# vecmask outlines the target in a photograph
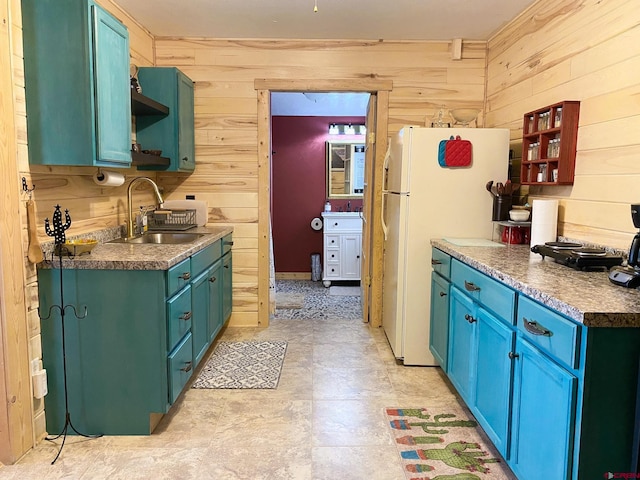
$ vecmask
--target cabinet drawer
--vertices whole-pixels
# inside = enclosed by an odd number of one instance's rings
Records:
[[[196,277],[208,267],[221,257],[222,245],[222,240],[219,240],[208,246],[191,256],[191,273],[192,277]]]
[[[340,269],[340,265],[337,263],[328,263],[325,268],[325,270],[323,274],[325,278],[333,278],[340,277],[341,272]]]
[[[232,234],[229,234],[222,238],[221,245],[221,254],[222,256],[226,254],[231,251],[233,245]]]
[[[168,333],[167,338],[168,348],[170,352],[183,336],[191,329],[192,320],[191,287],[187,286],[184,290],[174,297],[167,301]]]
[[[348,232],[360,233],[362,230],[362,219],[359,216],[355,217],[344,218],[340,217],[338,218],[332,217],[324,217],[324,228],[325,232],[331,232],[335,231]]]
[[[168,358],[169,394],[169,402],[173,404],[188,381],[191,377],[193,372],[192,339],[191,333],[188,333],[176,349]]]
[[[327,249],[332,247],[339,248],[340,244],[340,235],[325,235],[324,240],[325,248],[328,248]]]
[[[580,338],[580,326],[564,318],[556,312],[520,294],[518,305],[517,326],[518,330],[522,336],[570,368],[577,368],[577,355]]]
[[[191,276],[190,258],[188,258],[170,268],[167,272],[167,297],[171,296],[189,283]]]
[[[451,257],[447,254],[440,250],[436,248],[432,248],[432,252],[431,265],[433,270],[441,275],[446,278],[450,278],[451,261]]]
[[[492,311],[505,320],[512,324],[513,322],[513,313],[515,310],[515,292],[506,286],[461,262],[456,259],[451,259],[451,280],[453,284],[457,286],[468,295],[478,301],[486,308]]]
[[[325,261],[327,264],[332,263],[340,263],[340,250],[338,249],[331,248],[327,248],[325,254]]]

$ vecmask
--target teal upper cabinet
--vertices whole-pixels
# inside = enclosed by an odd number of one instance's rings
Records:
[[[127,167],[131,164],[131,119],[129,65],[129,39],[126,27],[91,0],[22,0],[24,43],[24,58],[29,158],[30,164],[55,165]]]
[[[138,78],[143,94],[169,107],[169,114],[165,116],[140,116],[136,117],[137,142],[141,144],[143,149],[151,149],[162,150],[162,156],[170,158],[170,163],[169,167],[155,166],[137,167],[141,169],[150,169],[170,171],[191,172],[195,169],[194,105],[194,89],[192,80],[175,67],[140,67],[138,74]]]

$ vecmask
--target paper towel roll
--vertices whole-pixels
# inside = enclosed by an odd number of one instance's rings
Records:
[[[555,242],[557,239],[557,227],[558,205],[558,200],[551,199],[547,200],[535,199],[533,202],[530,241],[531,246],[542,244],[546,242]]]
[[[321,220],[318,216],[311,221],[311,227],[312,229],[317,231],[322,229],[323,228],[323,224],[322,219]]]
[[[117,172],[107,171],[103,170],[99,170],[93,177],[94,182],[98,185],[103,186],[120,186],[124,184],[125,180],[124,175]]]

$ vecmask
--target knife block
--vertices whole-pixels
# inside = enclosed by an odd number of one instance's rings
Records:
[[[509,212],[512,206],[512,197],[509,195],[499,195],[493,197],[492,221],[502,221],[509,220]]]

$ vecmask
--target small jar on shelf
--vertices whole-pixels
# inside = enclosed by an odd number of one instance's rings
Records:
[[[562,108],[561,106],[556,108],[554,118],[554,128],[558,128],[561,126],[562,120]]]
[[[535,116],[531,115],[527,117],[526,133],[531,133],[536,130],[535,129],[534,121],[534,117]]]
[[[546,130],[549,128],[550,112],[544,112],[539,115],[538,120],[538,130],[543,131],[541,130]]]

